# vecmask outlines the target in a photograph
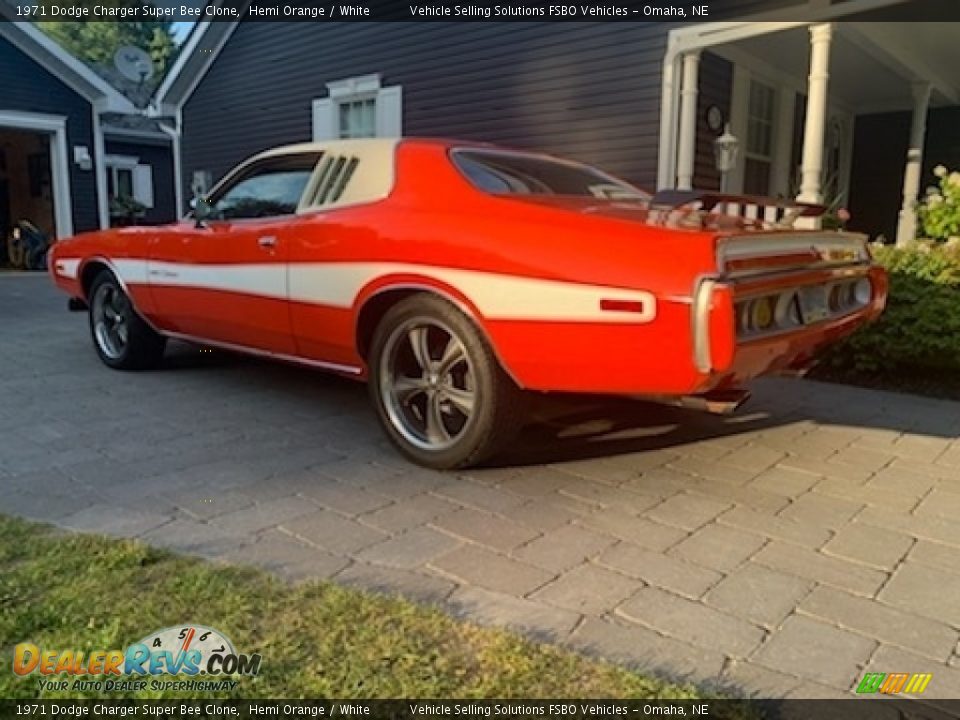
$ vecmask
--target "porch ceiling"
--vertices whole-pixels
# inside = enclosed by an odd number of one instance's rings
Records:
[[[921,23],[842,22],[836,24],[831,52],[829,85],[831,98],[856,113],[910,110],[913,106],[912,83],[920,81],[932,83],[933,91],[931,102],[935,105],[960,104],[960,79],[955,70],[960,64],[960,45],[957,41],[956,25],[949,23]],[[809,34],[804,26],[741,40],[711,49],[735,61],[739,53],[749,55],[756,66],[766,66],[779,75],[795,80],[799,87],[805,87],[809,66],[810,47]]]

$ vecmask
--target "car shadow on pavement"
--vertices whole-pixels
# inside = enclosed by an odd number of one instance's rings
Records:
[[[530,405],[530,421],[523,429],[510,449],[498,456],[492,464],[521,466],[588,459],[654,450],[774,427],[785,421],[783,417],[774,417],[764,412],[751,411],[749,404],[736,413],[723,416],[651,402],[598,396],[532,397]]]
[[[528,395],[527,421],[510,448],[483,464],[487,468],[536,465],[575,461],[660,450],[746,434],[760,433],[800,423],[812,427],[890,431],[896,434],[907,432],[932,438],[953,439],[960,435],[960,417],[955,403],[839,385],[788,379],[773,379],[754,382],[755,396],[729,416],[634,399],[583,395]],[[363,413],[368,406],[365,387],[354,380],[306,368],[178,342],[171,343],[162,369],[185,372],[213,370],[226,371],[219,381],[228,384],[231,376],[248,389],[262,389],[297,405],[297,415],[310,416],[312,405],[328,399],[349,412]],[[371,429],[375,427],[373,411],[368,409]]]

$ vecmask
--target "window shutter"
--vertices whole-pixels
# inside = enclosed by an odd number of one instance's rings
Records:
[[[312,107],[312,119],[313,141],[320,141],[337,138],[337,134],[334,122],[335,116],[334,114],[335,108],[333,100],[329,98],[313,100]]]
[[[152,166],[143,164],[138,164],[133,169],[133,189],[134,199],[148,208],[154,208],[153,176],[152,173]]]
[[[402,137],[402,86],[399,85],[381,89],[377,95],[376,108],[376,136],[381,137]]]

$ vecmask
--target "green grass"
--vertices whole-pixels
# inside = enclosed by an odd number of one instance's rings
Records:
[[[591,697],[687,699],[702,697],[694,687],[675,685],[547,645],[538,645],[513,634],[455,621],[435,609],[321,582],[294,586],[262,571],[221,566],[160,551],[136,542],[62,533],[48,527],[0,516],[0,698],[37,698],[37,673],[21,679],[10,671],[14,644],[30,641],[45,649],[119,650],[154,630],[191,621],[213,627],[230,637],[239,652],[259,652],[263,657],[260,676],[243,679],[230,697],[451,698]],[[45,698],[79,698],[83,692],[43,693]],[[147,690],[135,698],[161,697]],[[183,697],[191,693],[171,693],[162,697]]]

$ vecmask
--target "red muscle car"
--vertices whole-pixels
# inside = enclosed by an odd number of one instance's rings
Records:
[[[260,153],[232,170],[183,221],[164,227],[132,227],[85,234],[57,243],[50,253],[49,272],[75,308],[87,308],[95,348],[105,365],[120,369],[152,368],[160,360],[169,337],[301,363],[368,380],[372,402],[389,437],[407,457],[430,467],[451,468],[476,463],[501,447],[521,422],[520,391],[598,393],[696,401],[707,407],[735,407],[748,380],[761,374],[807,367],[817,349],[848,334],[883,311],[887,277],[871,260],[864,237],[846,233],[792,229],[791,222],[811,207],[751,207],[748,199],[705,193],[649,194],[592,167],[543,155],[472,143],[411,139],[363,139],[291,146]]]

